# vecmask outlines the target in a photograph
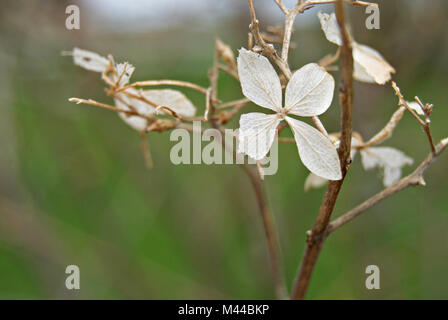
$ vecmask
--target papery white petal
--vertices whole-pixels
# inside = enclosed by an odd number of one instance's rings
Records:
[[[325,13],[319,12],[318,17],[320,21],[321,27],[328,41],[329,41],[339,46],[342,46],[343,42],[341,36],[339,26],[336,17],[334,13],[329,14],[331,15]]]
[[[178,91],[170,89],[163,89],[159,90],[147,90],[143,91],[143,95],[150,101],[160,106],[164,106],[169,108],[174,111],[181,116],[190,117],[194,116],[196,112],[196,108],[186,96],[182,93]]]
[[[362,155],[363,158],[362,162],[365,169],[369,169],[373,167],[378,165],[394,167],[401,167],[405,165],[410,165],[414,162],[410,157],[407,156],[401,151],[391,147],[371,147],[363,150]]]
[[[260,160],[264,158],[273,144],[277,131],[277,127],[281,120],[277,115],[269,115],[262,113],[249,113],[247,114],[243,114],[240,118],[240,126],[238,134],[238,153],[243,153],[256,160]]]
[[[355,67],[356,67],[354,75],[357,80],[362,81],[370,82],[368,78],[365,74],[369,75],[376,83],[380,84],[384,84],[391,79],[391,74],[395,73],[395,69],[383,58],[379,52],[370,47],[353,42],[353,58],[355,62]],[[360,66],[363,70],[359,70]],[[356,64],[360,64],[358,67]]]
[[[128,84],[131,77],[135,69],[136,68],[132,65],[128,63],[121,63],[116,66],[114,75],[113,76],[113,81],[116,82],[118,81],[118,87],[122,87]]]
[[[319,188],[325,185],[328,181],[328,180],[316,175],[312,173],[310,173],[306,179],[305,182],[304,187],[304,191],[306,192],[314,188]]]
[[[323,178],[330,180],[340,180],[342,177],[339,158],[335,145],[329,139],[316,129],[301,121],[288,117],[284,118],[292,128],[297,145],[300,158],[305,166],[313,173]]]
[[[367,83],[376,83],[375,79],[370,75],[368,74],[364,68],[358,62],[354,61],[353,66],[353,78],[356,80]]]
[[[397,181],[401,176],[401,168],[406,165],[410,165],[413,163],[413,159],[412,159],[399,150],[389,147],[371,147],[366,149],[361,150],[361,154],[363,167],[367,170],[376,167],[383,169],[384,178],[382,183],[386,186],[389,186]]]
[[[425,115],[425,114],[420,105],[418,102],[412,101],[414,102],[407,102],[408,106],[415,111],[418,115],[423,115],[421,116]]]
[[[383,184],[385,187],[389,187],[390,186],[396,182],[401,178],[401,167],[384,167],[383,178]]]
[[[117,107],[124,110],[128,110],[128,106],[129,106],[140,114],[148,116],[153,114],[156,108],[141,100],[127,95],[123,92],[116,94],[115,103]],[[129,93],[134,96],[139,96],[140,92],[133,88],[129,88],[124,91]],[[143,96],[145,96],[145,91],[142,91]]]
[[[278,112],[282,106],[282,93],[280,80],[275,70],[266,57],[247,50],[242,47],[239,51],[239,55],[237,60],[238,68],[238,72],[241,83],[243,94],[249,99],[258,105]]]
[[[107,58],[103,57],[96,53],[89,51],[80,49],[75,47],[72,52],[74,63],[79,66],[91,71],[100,72],[104,72],[107,68],[110,62]]]
[[[125,93],[122,92],[117,94],[114,100],[117,108],[127,111],[134,110],[143,115],[149,116],[153,114],[155,110],[155,108],[140,100],[132,97],[127,96]],[[129,125],[138,131],[142,131],[146,129],[147,125],[147,120],[144,118],[138,116],[134,116],[123,113],[119,113],[119,116]],[[125,90],[134,95],[138,95],[138,91],[132,88],[130,88]]]
[[[295,72],[287,85],[285,95],[285,108],[288,113],[294,114],[300,116],[316,116],[325,112],[331,104],[333,97],[335,83],[333,77],[322,67],[314,63],[311,63],[304,66]]]
[[[146,119],[138,116],[131,116],[123,113],[119,113],[120,118],[122,118],[127,124],[133,128],[138,131],[143,131],[147,128],[148,124]]]

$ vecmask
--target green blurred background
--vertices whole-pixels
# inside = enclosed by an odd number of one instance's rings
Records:
[[[155,165],[151,171],[144,168],[138,135],[112,112],[69,103],[68,97],[91,98],[108,103],[99,75],[73,65],[71,58],[61,56],[61,51],[70,50],[75,46],[105,54],[113,54],[117,62],[127,60],[136,66],[133,80],[160,79],[181,79],[208,86],[207,72],[213,60],[213,38],[216,34],[235,49],[246,45],[249,20],[248,4],[243,0],[137,1],[22,1],[2,0],[0,15],[0,299],[54,299],[111,299],[120,298],[229,299],[274,298],[262,227],[249,181],[238,167],[229,165],[172,165],[169,158],[169,133],[150,133],[149,142]],[[310,285],[308,298],[353,299],[439,299],[448,297],[448,255],[447,156],[443,155],[426,173],[427,187],[408,189],[376,206],[329,238],[323,250]],[[434,105],[432,129],[436,141],[447,135],[448,3],[443,0],[380,0],[381,30],[368,31],[363,24],[366,16],[362,7],[348,9],[356,41],[377,48],[398,71],[394,78],[409,101],[415,94]],[[276,175],[266,177],[266,188],[280,236],[285,278],[290,287],[303,251],[306,231],[312,226],[324,189],[303,193],[303,184],[308,173],[298,159],[296,147],[290,143],[279,147],[279,169]],[[355,87],[354,129],[367,139],[382,127],[396,108],[396,100],[391,87],[357,83]],[[337,49],[323,37],[316,15],[318,9],[313,9],[298,17],[293,40],[298,47],[291,53],[290,65],[296,69]],[[382,189],[379,171],[362,171],[358,156],[346,181],[335,211],[335,217]],[[424,133],[407,113],[392,138],[383,145],[397,147],[420,163],[429,150]],[[272,0],[255,0],[262,29],[282,22],[281,13]],[[220,99],[228,101],[242,97],[238,82],[223,74],[219,87]],[[68,4],[78,4],[81,10],[81,30],[65,30],[65,9]],[[65,267],[71,264],[79,265],[81,272],[81,290],[68,291],[65,287]],[[365,267],[371,264],[379,265],[381,272],[381,290],[365,289]],[[336,96],[332,108],[321,118],[330,132],[338,129],[338,104]],[[189,97],[203,113],[203,98],[195,92],[185,91]],[[320,9],[332,12],[332,5]],[[237,127],[237,118],[229,127]]]

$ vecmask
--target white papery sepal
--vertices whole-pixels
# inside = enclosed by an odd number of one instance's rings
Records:
[[[314,63],[310,63],[295,71],[287,85],[285,93],[285,109],[288,113],[306,117],[315,116],[322,114],[328,109],[332,102],[335,84],[333,77],[322,67]]]
[[[339,158],[335,145],[329,139],[316,129],[309,125],[301,121],[288,117],[284,118],[293,130],[300,158],[306,167],[313,173],[323,178],[330,180],[340,180],[342,176]]]
[[[241,48],[239,51],[239,55],[237,60],[238,66],[238,73],[240,80],[243,94],[254,103],[260,106],[276,111],[280,111],[282,108],[282,93],[280,80],[275,70],[266,57],[248,50]]]
[[[273,143],[277,133],[277,127],[281,120],[279,116],[275,114],[273,115],[269,115],[262,113],[250,113],[246,114],[243,114],[240,119],[240,126],[238,134],[238,153],[243,153],[256,160],[260,160],[264,158],[269,151]]]

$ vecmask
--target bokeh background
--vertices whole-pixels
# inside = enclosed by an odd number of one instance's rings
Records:
[[[215,34],[235,49],[246,45],[249,20],[247,1],[167,0],[16,1],[3,0],[0,12],[0,298],[9,299],[89,299],[142,298],[205,299],[274,298],[263,233],[250,183],[238,166],[173,165],[169,159],[169,133],[148,135],[155,166],[151,171],[144,168],[138,135],[112,112],[69,103],[66,99],[76,96],[110,103],[99,75],[74,66],[70,57],[61,56],[61,51],[71,50],[74,46],[114,56],[117,61],[127,60],[136,66],[133,80],[160,79],[181,79],[208,86],[207,72],[212,64]],[[379,204],[329,238],[318,262],[309,290],[308,298],[353,299],[442,299],[448,297],[448,254],[447,155],[443,155],[426,173],[427,187],[409,189]],[[398,71],[394,78],[409,100],[416,95],[434,104],[432,130],[437,141],[447,135],[448,3],[443,0],[380,0],[381,29],[369,31],[363,26],[366,15],[363,8],[349,8],[353,32],[358,42],[377,48]],[[314,221],[324,189],[303,192],[304,181],[308,173],[298,159],[296,147],[291,143],[279,147],[280,166],[277,175],[266,177],[266,189],[279,232],[285,278],[290,287],[303,251],[306,231]],[[396,108],[396,99],[390,86],[355,83],[354,128],[367,139],[382,127]],[[337,49],[323,37],[314,8],[298,17],[293,38],[297,48],[291,53],[290,64],[296,69]],[[356,157],[335,211],[336,217],[381,189],[381,177],[379,171],[364,172]],[[400,148],[419,163],[430,151],[424,134],[410,115],[405,115],[393,137],[383,144]],[[282,15],[272,0],[256,0],[255,4],[262,28],[282,23]],[[219,87],[221,99],[228,101],[242,97],[239,85],[230,77],[223,74]],[[368,291],[365,287],[365,267],[371,264],[379,265],[381,272],[381,290]],[[65,288],[65,267],[71,264],[79,265],[81,272],[81,290],[70,291]],[[81,9],[81,30],[65,30],[65,7],[76,3]],[[338,101],[336,97],[332,108],[322,118],[330,132],[338,129]],[[193,91],[185,92],[203,113],[203,98]],[[332,4],[319,9],[332,12]],[[229,127],[237,127],[237,118]]]

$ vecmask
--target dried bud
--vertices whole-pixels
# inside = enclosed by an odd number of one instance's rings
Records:
[[[424,108],[427,115],[430,116],[433,110],[433,104],[426,104]]]
[[[215,38],[215,44],[218,55],[230,68],[235,69],[236,69],[236,65],[235,58],[234,54],[230,46],[221,41],[219,38]]]

